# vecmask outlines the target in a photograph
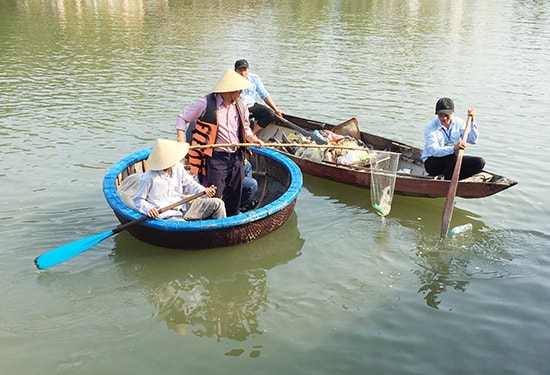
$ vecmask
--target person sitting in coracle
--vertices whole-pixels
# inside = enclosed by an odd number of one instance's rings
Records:
[[[205,187],[198,183],[185,169],[181,161],[189,151],[189,144],[185,142],[179,142],[162,139],[158,139],[155,144],[147,160],[147,170],[142,176],[133,200],[136,209],[150,217],[190,220],[216,219],[227,217],[224,203],[220,198],[215,198],[216,186]],[[205,192],[205,196],[173,209],[160,213],[159,209],[181,200],[183,195]]]
[[[426,172],[431,176],[436,176],[443,175],[446,180],[451,180],[457,159],[458,151],[467,147],[467,143],[474,144],[478,141],[479,132],[477,124],[475,120],[476,113],[474,109],[468,109],[468,115],[472,118],[466,142],[462,140],[466,125],[465,121],[459,117],[453,116],[455,109],[454,102],[449,98],[443,97],[438,100],[436,104],[435,113],[437,117],[428,123],[424,130],[425,146],[421,156]],[[469,177],[480,172],[485,167],[485,162],[483,158],[479,157],[463,155],[459,178],[461,180]]]
[[[248,159],[244,159],[244,177],[242,185],[241,205],[240,210],[241,212],[245,212],[252,209],[256,207],[259,201],[253,199],[258,187],[258,183],[256,179],[252,176],[252,164]]]

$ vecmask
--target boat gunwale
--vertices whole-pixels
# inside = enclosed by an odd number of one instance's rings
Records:
[[[303,182],[303,177],[300,169],[289,157],[271,149],[250,147],[251,151],[260,155],[274,160],[279,163],[289,172],[290,180],[288,188],[280,197],[264,206],[233,216],[221,219],[198,220],[194,221],[168,220],[152,218],[139,225],[166,232],[189,232],[212,231],[224,228],[230,228],[252,223],[273,215],[291,205],[296,199],[301,190]],[[143,217],[142,213],[124,203],[117,192],[117,178],[126,168],[147,158],[153,147],[149,147],[135,152],[119,160],[110,167],[103,180],[103,192],[109,205],[117,215],[125,220],[130,221]]]
[[[302,168],[304,173],[310,174],[318,177],[341,183],[359,187],[370,188],[369,183],[364,182],[369,180],[370,168],[342,165],[307,159],[293,154],[280,148],[279,152],[285,154]],[[450,180],[445,180],[426,175],[402,173],[397,172],[395,195],[437,198],[445,196]],[[475,199],[487,197],[503,191],[518,184],[517,180],[486,170],[480,172],[490,175],[490,179],[482,181],[466,179],[459,181],[457,197],[468,199]],[[382,151],[397,152],[393,147],[404,148],[407,152],[400,152],[402,159],[412,159],[408,161],[420,165],[420,155],[422,150],[417,147],[364,131],[360,131],[361,140],[367,143],[374,140],[377,145],[388,144],[388,149],[382,149],[376,148],[372,151]],[[324,129],[331,130],[337,127],[336,125],[285,114],[284,117],[298,125],[303,127],[310,131]],[[357,176],[348,181],[344,180],[340,175],[332,175],[339,170],[350,176]],[[289,128],[285,124],[275,121],[273,125]],[[433,187],[427,191],[424,186],[427,182]]]

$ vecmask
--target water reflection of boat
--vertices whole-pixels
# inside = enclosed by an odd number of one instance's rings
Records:
[[[273,139],[282,143],[286,143],[290,133],[297,133],[291,125],[297,126],[306,132],[312,133],[316,130],[329,130],[342,129],[341,134],[345,133],[361,140],[364,144],[369,145],[375,150],[391,151],[392,152],[401,153],[395,185],[395,194],[425,197],[445,197],[449,190],[450,180],[435,179],[426,175],[421,158],[422,150],[416,147],[369,133],[365,132],[359,132],[355,117],[337,126],[294,116],[284,115],[291,123],[277,120],[266,128],[257,134],[265,140]],[[313,160],[293,153],[291,149],[279,149],[299,166],[303,173],[351,185],[370,188],[371,180],[371,168],[344,165],[320,160]],[[480,198],[492,195],[516,185],[518,181],[487,171],[482,172],[467,179],[461,180],[458,185],[456,196],[466,198]]]
[[[290,261],[299,255],[304,242],[298,231],[296,215],[292,215],[288,222],[278,230],[265,237],[248,244],[239,245],[220,251],[216,249],[193,252],[166,251],[159,254],[153,246],[143,243],[128,235],[122,234],[115,238],[114,259],[119,265],[119,269],[134,278],[139,278],[139,283],[148,300],[157,309],[156,318],[166,323],[167,327],[183,335],[187,334],[218,339],[227,338],[238,341],[245,341],[250,335],[261,334],[261,313],[267,309],[267,273],[270,269]],[[240,353],[238,348],[232,353]]]
[[[236,245],[253,241],[277,229],[286,222],[293,212],[296,200],[302,185],[302,176],[298,167],[287,157],[270,149],[254,149],[251,158],[254,176],[258,182],[258,189],[255,198],[259,202],[256,208],[235,216],[212,220],[189,221],[150,219],[138,225],[127,227],[128,232],[142,241],[164,247],[183,249],[201,249]],[[145,170],[147,158],[152,148],[150,148],[139,151],[124,158],[111,167],[104,178],[103,189],[107,201],[122,224],[141,218],[143,215],[132,207],[131,199],[125,199],[118,191],[121,184]]]

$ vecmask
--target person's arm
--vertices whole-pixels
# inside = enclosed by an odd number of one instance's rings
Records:
[[[261,148],[266,146],[265,145],[264,141],[259,138],[254,134],[249,135],[247,134],[246,138],[247,142],[256,144],[256,146]]]
[[[176,131],[177,131],[177,142],[185,142],[186,139],[185,132],[184,130],[178,128]]]
[[[253,76],[255,87],[256,85],[256,91],[261,99],[272,109],[279,115],[285,114],[283,110],[282,112],[277,106],[267,90],[263,84],[263,83],[260,77],[254,74]]]
[[[195,194],[205,192],[207,197],[211,197],[215,196],[217,190],[215,184],[205,188],[204,186],[200,184],[186,171],[185,171],[183,167],[182,178],[182,189],[183,193],[191,194]]]
[[[210,187],[205,188],[206,196],[210,198],[214,197],[216,194],[217,187],[214,185],[208,186]]]
[[[186,171],[184,166],[181,162],[176,164],[173,168],[173,173],[177,173],[176,175],[181,184],[181,194],[195,194],[200,193],[205,191],[205,187],[196,181],[191,174]]]
[[[138,211],[149,216],[154,217],[158,217],[158,211],[156,212],[156,216],[154,211],[151,210],[156,209],[156,207],[147,201],[148,194],[152,187],[153,181],[151,178],[147,178],[144,174],[141,179],[137,190],[133,198],[133,202],[135,206]]]
[[[479,129],[475,120],[476,114],[476,113],[475,109],[468,109],[468,115],[472,117],[472,118],[468,135],[467,140],[468,143],[472,144],[476,144],[479,136]]]
[[[185,133],[188,126],[188,122],[184,119],[185,111],[184,111],[179,114],[177,118],[175,127],[176,127],[177,138],[177,142],[184,142],[185,140]]]
[[[186,138],[185,133],[190,122],[195,121],[204,114],[206,110],[207,102],[206,97],[203,97],[193,105],[189,107],[179,114],[176,123],[175,128],[176,126],[177,140],[179,142],[185,142]]]
[[[276,105],[271,96],[269,96],[264,99],[265,103],[275,111],[275,113],[279,115],[280,116],[284,114],[285,112],[279,109]]]
[[[265,143],[259,138],[255,135],[250,127],[249,116],[249,110],[244,105],[243,112],[245,135],[245,140],[250,143],[254,143],[257,144],[257,147],[264,147]]]

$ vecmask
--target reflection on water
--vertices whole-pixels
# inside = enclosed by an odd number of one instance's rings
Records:
[[[372,234],[372,239],[378,248],[404,247],[414,266],[412,273],[418,277],[419,284],[418,293],[429,307],[439,309],[446,293],[452,291],[465,293],[472,279],[509,277],[521,273],[518,261],[513,249],[518,246],[517,240],[511,240],[512,235],[509,231],[489,230],[476,213],[455,207],[453,211],[452,221],[453,225],[472,223],[474,228],[469,232],[440,239],[439,229],[444,202],[443,198],[434,199],[413,197],[394,196],[391,213],[386,218],[379,218],[380,222]],[[364,210],[364,215],[378,216],[371,205],[368,190],[346,186],[336,183],[331,183],[306,175],[304,187],[316,196],[325,197],[351,208]],[[395,228],[396,225],[414,232],[407,237],[413,241],[409,244],[402,245],[399,240],[393,237],[396,232],[403,232]]]
[[[455,255],[451,252],[426,252],[420,251],[416,254],[418,257],[417,263],[418,268],[414,272],[419,278],[421,286],[417,292],[423,295],[427,305],[430,307],[438,309],[443,293],[447,292],[449,287],[456,291],[465,292],[469,282],[462,280],[458,280],[459,275],[466,275],[465,271],[468,267],[469,263],[468,257],[460,257]]]
[[[440,223],[444,202],[443,198],[436,199],[412,197],[394,196],[391,213],[386,217],[379,218],[380,224],[372,235],[377,247],[393,247],[392,226],[398,225],[415,231],[411,237],[415,241],[410,248],[410,255],[417,268],[413,272],[418,278],[421,284],[417,292],[423,296],[428,306],[437,309],[441,302],[443,294],[451,288],[456,291],[465,292],[469,283],[467,279],[472,276],[472,268],[471,263],[472,253],[487,236],[481,231],[485,224],[477,218],[476,214],[456,207],[453,212],[453,223],[460,223],[473,222],[475,230],[465,235],[450,236],[443,240],[439,238],[438,224]],[[369,191],[323,180],[306,175],[304,187],[316,196],[326,197],[350,207],[359,208],[367,215],[378,216],[371,205]],[[487,253],[483,256],[490,257],[492,253]]]
[[[191,274],[160,284],[153,290],[146,291],[148,299],[158,310],[157,319],[164,320],[169,328],[182,335],[189,333],[202,337],[215,338],[219,341],[225,337],[233,340],[244,341],[250,335],[263,333],[258,328],[259,315],[267,309],[266,282],[266,275],[264,270],[253,270],[237,273],[229,280],[217,280],[211,281],[205,276],[195,277]]]
[[[116,236],[113,256],[121,270],[139,279],[148,300],[157,310],[156,317],[159,321],[164,321],[168,328],[182,335],[191,334],[200,337],[244,341],[251,335],[261,334],[261,313],[266,311],[269,307],[267,292],[267,274],[270,269],[290,261],[299,255],[304,242],[298,231],[296,214],[293,214],[285,225],[267,236],[249,244],[232,247],[192,252],[159,248],[142,243],[127,234]],[[242,353],[241,349],[236,349],[227,355],[233,355]],[[260,355],[258,350],[249,355],[254,356]]]
[[[443,294],[450,290],[464,293],[473,280],[478,279],[522,277],[527,272],[522,265],[526,263],[532,263],[533,259],[525,260],[530,257],[517,252],[517,248],[523,243],[527,243],[530,237],[541,235],[520,231],[514,232],[507,230],[488,229],[484,227],[471,232],[449,236],[433,245],[426,241],[419,240],[416,244],[415,254],[416,258],[415,263],[418,267],[414,272],[418,277],[422,285],[417,292],[423,295],[428,306],[438,309],[442,301]]]

